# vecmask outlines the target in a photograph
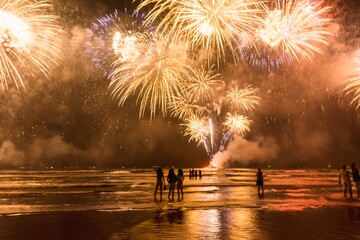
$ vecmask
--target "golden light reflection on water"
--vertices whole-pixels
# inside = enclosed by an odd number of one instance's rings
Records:
[[[229,231],[230,232],[230,236],[236,236],[237,239],[263,239],[265,238],[260,238],[254,233],[258,232],[256,230],[258,225],[261,225],[256,221],[260,220],[255,216],[255,212],[251,209],[242,209],[238,211],[229,211],[228,216],[229,214],[229,222],[231,223]]]
[[[205,239],[218,239],[220,234],[221,228],[220,213],[218,209],[212,209],[208,210],[203,210],[193,211],[189,212],[187,216],[188,220],[187,223],[187,227],[189,231],[190,236],[197,236],[198,238]]]

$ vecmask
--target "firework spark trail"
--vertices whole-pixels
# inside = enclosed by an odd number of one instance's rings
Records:
[[[61,42],[63,32],[58,24],[59,17],[50,13],[52,8],[51,1],[47,0],[40,0],[32,3],[25,0],[2,0],[0,4],[0,81],[3,90],[8,88],[9,80],[13,81],[17,88],[25,86],[23,81],[26,76],[32,76],[37,75],[38,71],[47,76],[52,65],[57,63],[60,58],[62,49]]]
[[[280,69],[280,67],[286,64],[291,64],[292,60],[289,56],[280,49],[270,47],[270,46],[256,42],[256,47],[245,47],[239,49],[240,53],[244,60],[250,64],[250,65],[259,67],[265,70],[269,71],[273,69]]]
[[[350,102],[351,106],[353,103],[356,107],[356,109],[360,109],[360,50],[355,56],[353,60],[351,65],[349,77],[346,79],[346,83],[343,89],[343,92],[345,96],[350,95],[352,96],[352,100]]]
[[[170,102],[183,91],[184,82],[188,74],[187,69],[189,64],[185,49],[181,46],[173,44],[168,45],[163,41],[154,38],[148,34],[143,34],[143,37],[138,38],[138,48],[141,53],[140,57],[135,61],[129,61],[125,62],[118,60],[113,63],[111,71],[109,75],[111,80],[110,87],[112,89],[112,96],[118,99],[120,106],[124,104],[127,99],[132,95],[137,94],[137,104],[140,104],[139,117],[143,117],[146,109],[149,108],[150,112],[150,118],[154,117],[159,108],[164,117],[167,113],[167,108]]]
[[[224,149],[229,140],[233,133],[230,131],[229,131],[225,133],[221,141],[220,146],[221,144],[220,151],[222,151]]]
[[[224,58],[227,50],[231,51],[234,60],[237,60],[238,54],[236,50],[240,41],[251,45],[251,35],[255,30],[260,21],[259,14],[263,13],[263,1],[257,0],[244,0],[240,1],[236,0],[145,0],[140,3],[137,9],[141,9],[149,5],[154,4],[147,17],[146,24],[150,24],[159,18],[159,24],[157,31],[171,41],[175,39],[175,41],[184,41],[190,44],[193,50],[201,48],[210,54],[214,51],[217,61]],[[160,19],[165,13],[165,16],[161,19]]]
[[[90,40],[85,43],[86,51],[91,54],[92,60],[96,67],[104,71],[104,76],[108,76],[109,71],[109,67],[113,62],[117,60],[121,62],[130,61],[136,61],[141,54],[141,50],[137,48],[139,39],[143,33],[151,34],[153,31],[151,24],[147,28],[143,27],[143,23],[145,19],[145,14],[141,14],[136,11],[132,13],[128,13],[126,9],[124,13],[120,13],[116,10],[112,13],[104,16],[100,18],[92,25],[91,29]]]
[[[211,146],[213,150],[214,148],[214,131],[213,127],[214,127],[212,123],[212,119],[210,117],[208,120],[209,124],[210,134]]]
[[[275,0],[275,6],[271,9],[267,9],[267,15],[264,20],[262,26],[257,33],[257,37],[265,44],[278,51],[281,54],[287,55],[292,59],[299,61],[301,59],[311,60],[314,55],[323,53],[322,46],[327,45],[329,37],[332,35],[327,29],[328,24],[332,21],[329,15],[331,8],[328,6],[324,6],[324,1],[296,0]]]

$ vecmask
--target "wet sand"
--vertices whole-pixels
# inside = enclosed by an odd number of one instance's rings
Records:
[[[67,212],[56,212],[47,214],[13,215],[0,217],[0,239],[10,239],[14,240],[27,239],[69,239],[85,240],[94,239],[270,239],[360,239],[360,208],[354,207],[328,207],[313,209],[307,209],[303,211],[270,211],[262,209],[248,208],[228,208],[194,209],[176,208],[166,205],[166,207],[155,210],[127,211],[89,211]]]

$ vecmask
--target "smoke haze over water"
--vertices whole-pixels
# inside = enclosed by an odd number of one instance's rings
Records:
[[[109,1],[99,1],[91,7],[86,1],[67,1],[57,0],[57,7],[67,34],[67,39],[64,45],[64,60],[53,70],[49,80],[40,76],[25,81],[26,90],[17,90],[11,87],[0,95],[0,167],[37,166],[41,167],[50,166],[65,167],[76,166],[119,167],[126,166],[147,167],[155,165],[186,167],[201,167],[209,162],[203,146],[198,147],[183,136],[177,120],[158,116],[151,122],[146,118],[139,120],[135,99],[129,100],[123,107],[119,108],[116,101],[110,97],[109,82],[93,65],[89,56],[85,53],[84,44],[87,40],[92,21],[112,11],[115,6],[121,10],[121,3],[116,4]],[[340,90],[347,72],[351,57],[360,45],[359,37],[360,29],[359,5],[350,1],[339,1],[339,11],[347,13],[335,17],[336,22],[330,26],[335,36],[323,55],[316,58],[310,63],[294,63],[279,70],[268,72],[242,63],[236,67],[230,64],[223,67],[221,73],[225,81],[229,82],[235,79],[241,85],[250,83],[259,88],[261,100],[260,106],[254,113],[250,133],[243,139],[236,137],[230,142],[225,151],[217,154],[223,166],[262,166],[271,165],[275,167],[326,167],[330,164],[335,167],[360,160],[360,130],[354,108],[348,105],[348,99],[342,97]]]

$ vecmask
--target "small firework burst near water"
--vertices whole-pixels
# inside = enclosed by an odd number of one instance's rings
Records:
[[[111,64],[115,61],[119,61],[123,62],[130,61],[135,61],[141,54],[140,49],[138,49],[138,38],[144,33],[152,34],[151,24],[148,28],[143,27],[143,22],[145,19],[145,14],[141,14],[138,12],[128,13],[126,9],[124,13],[120,13],[116,10],[112,13],[99,18],[91,27],[91,32],[89,41],[85,43],[87,51],[91,56],[91,58],[96,67],[102,70],[105,76],[108,76]]]
[[[225,120],[224,124],[229,130],[230,131],[239,135],[244,136],[245,133],[249,131],[250,131],[250,127],[251,121],[249,118],[242,115],[237,114],[227,113],[226,118],[226,122]]]
[[[255,0],[155,0],[144,0],[137,8],[140,9],[150,4],[154,4],[153,8],[149,13],[146,22],[148,25],[156,20],[160,20],[156,31],[170,41],[184,41],[190,44],[193,50],[204,49],[212,60],[214,55],[217,60],[224,59],[226,52],[229,51],[235,60],[238,58],[237,49],[239,41],[251,44],[251,39],[249,36],[253,33],[260,21],[259,14],[263,13],[263,1]]]
[[[259,106],[260,99],[261,98],[257,96],[257,90],[250,85],[249,85],[242,89],[241,89],[237,87],[233,87],[230,91],[228,91],[226,96],[228,101],[231,108],[237,111],[248,111],[253,110],[258,104]]]
[[[5,89],[9,86],[9,81],[15,83],[16,87],[25,87],[24,83],[24,79],[30,76],[34,76],[40,72],[47,76],[52,65],[57,63],[60,58],[62,47],[61,41],[63,32],[58,24],[58,17],[50,13],[52,8],[51,1],[45,0],[34,1],[32,2],[24,0],[1,0],[0,5],[0,79],[2,88]]]
[[[189,141],[193,141],[198,142],[199,145],[204,139],[206,139],[210,132],[210,129],[206,118],[193,115],[188,118],[182,126],[185,126],[185,131],[184,135],[189,137]]]

